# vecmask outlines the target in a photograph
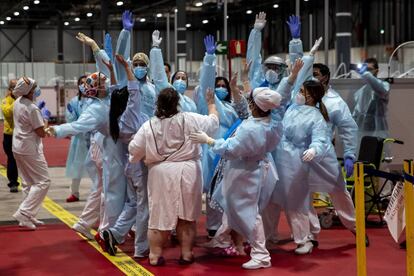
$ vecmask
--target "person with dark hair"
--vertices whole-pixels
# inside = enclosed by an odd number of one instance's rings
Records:
[[[164,63],[162,53],[159,47],[161,43],[162,39],[158,30],[155,30],[152,35],[152,48],[150,52],[150,57],[152,78],[155,85],[156,91],[160,91],[166,88],[170,87],[174,89],[179,94],[180,102],[180,110],[184,112],[197,112],[197,108],[195,102],[189,97],[184,94],[188,87],[188,76],[186,72],[181,70],[177,70],[172,76],[170,81],[164,69]]]
[[[358,147],[357,154],[359,151],[359,145],[363,136],[372,136],[386,138],[389,136],[387,117],[390,91],[390,84],[386,81],[381,80],[377,77],[379,69],[377,60],[374,58],[368,58],[358,71],[361,77],[366,84],[356,91],[354,95],[355,106],[352,115],[358,126]],[[386,148],[386,156],[387,158],[390,154],[389,148]]]
[[[117,251],[116,245],[123,243],[132,226],[136,225],[135,238],[135,246],[134,257],[139,258],[148,256],[148,242],[147,238],[148,220],[147,172],[147,170],[142,161],[137,163],[127,163],[125,169],[125,174],[127,178],[127,197],[122,211],[114,225],[104,230],[99,234],[104,238],[106,248],[110,255],[115,255]],[[135,77],[127,61],[121,55],[116,55],[117,61],[124,66],[128,80],[128,86],[113,91],[111,95],[111,105],[109,114],[110,128],[110,134],[115,143],[121,143],[128,144],[131,140],[133,136],[148,118],[146,114],[141,111],[141,97],[139,81]],[[113,78],[114,73],[110,63],[106,64],[110,70]]]
[[[89,135],[79,134],[78,135],[72,136],[67,158],[66,165],[65,176],[73,180],[70,187],[70,196],[66,200],[66,202],[74,202],[79,201],[79,189],[81,178],[86,177],[86,171],[84,165],[88,150],[87,144],[88,144]],[[83,95],[84,86],[87,76],[84,75],[78,78],[77,84],[78,90],[78,95],[72,98],[67,105],[65,112],[66,122],[71,122],[76,121],[79,117],[86,104]]]
[[[174,88],[165,88],[160,93],[158,97],[155,115],[140,128],[129,145],[129,161],[136,162],[143,160],[148,167],[148,195],[149,213],[148,236],[150,250],[149,261],[150,265],[162,265],[166,262],[162,256],[163,245],[172,229],[176,229],[181,249],[181,255],[179,263],[184,265],[194,262],[194,256],[192,251],[196,234],[196,221],[201,212],[202,176],[201,159],[201,147],[189,139],[190,132],[205,131],[211,135],[218,129],[219,121],[212,90],[207,93],[208,115],[202,115],[190,112],[180,112],[181,97]]]
[[[170,81],[171,77],[171,65],[168,63],[164,62],[165,72],[167,76],[168,81]]]
[[[307,254],[312,251],[313,245],[310,240],[310,224],[309,219],[310,197],[310,186],[308,180],[310,166],[314,162],[320,162],[332,146],[329,140],[327,122],[329,122],[329,117],[325,106],[322,101],[325,92],[323,86],[319,81],[310,80],[304,82],[299,92],[295,97],[295,101],[286,111],[283,118],[283,137],[276,150],[276,157],[275,161],[279,176],[279,181],[273,193],[273,199],[275,203],[283,207],[293,233],[294,241],[298,246],[294,253],[299,254]]]
[[[1,109],[3,113],[4,118],[3,139],[3,149],[7,156],[7,177],[9,182],[7,185],[12,193],[17,193],[19,184],[18,179],[18,171],[15,158],[14,157],[12,149],[12,143],[14,123],[13,120],[13,109],[14,103],[16,99],[12,93],[15,86],[16,86],[17,80],[13,79],[9,81],[9,85],[7,91],[6,97],[2,100],[1,105]]]
[[[205,91],[209,88],[214,88],[215,94],[215,102],[219,116],[220,126],[218,132],[212,137],[216,139],[223,138],[230,128],[236,128],[241,122],[231,102],[231,91],[229,83],[227,79],[223,77],[215,77],[216,73],[216,60],[215,51],[216,47],[213,35],[209,35],[204,38],[204,42],[206,51],[203,63],[201,69],[199,86],[195,89],[194,100],[197,106],[197,113],[207,115],[207,104],[205,100]],[[218,163],[219,157],[207,145],[203,145],[202,167],[203,169],[203,192],[207,193],[206,208],[207,221],[206,226],[209,238],[212,238],[217,230],[220,226],[222,219],[222,213],[221,211],[210,208],[210,190],[215,169]],[[237,126],[233,125],[237,120]]]
[[[347,178],[353,174],[353,168],[356,158],[357,136],[358,127],[351,115],[349,108],[345,102],[336,91],[335,92],[329,84],[330,76],[330,70],[326,65],[317,62],[313,66],[313,77],[320,81],[324,88],[325,94],[322,100],[328,112],[329,120],[328,124],[330,141],[333,141],[336,129],[344,150],[344,166]],[[311,164],[310,178],[309,182],[313,192],[324,192],[329,193],[330,198],[335,209],[341,221],[345,227],[355,234],[355,211],[352,199],[346,188],[346,184],[342,173],[342,169],[338,162],[335,150],[331,148],[321,162],[315,164]],[[316,211],[311,203],[310,222],[313,244],[318,245],[317,239],[321,229]]]

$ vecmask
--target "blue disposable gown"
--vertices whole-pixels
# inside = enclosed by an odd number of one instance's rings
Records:
[[[157,47],[153,47],[150,52],[150,59],[151,77],[154,83],[158,95],[161,90],[169,87],[175,89],[168,81],[167,76],[165,72],[164,63],[162,54],[161,49]],[[180,99],[179,103],[182,112],[197,112],[197,107],[193,100],[189,97],[183,94],[179,93]]]
[[[66,165],[66,177],[73,179],[78,179],[82,178],[86,176],[86,172],[84,168],[84,165],[88,150],[88,142],[89,134],[83,134],[83,133],[71,137],[71,141],[67,158]],[[74,96],[68,104],[72,107],[72,113],[67,108],[65,114],[67,122],[71,122],[76,121],[79,117],[82,111],[83,106],[85,103],[83,99],[79,101],[78,96]]]
[[[283,119],[283,136],[276,150],[276,157],[275,161],[279,176],[279,180],[273,193],[273,201],[286,209],[284,210],[291,210],[307,212],[310,205],[309,200],[310,189],[308,178],[310,163],[320,162],[325,157],[326,153],[332,146],[328,133],[328,126],[319,110],[313,106],[292,104],[287,110]],[[310,162],[306,162],[302,161],[303,152],[310,148],[316,148],[316,157]]]
[[[278,178],[274,162],[271,156],[270,152],[275,149],[282,135],[282,125],[280,121],[272,120],[270,115],[269,117],[257,118],[250,117],[242,122],[235,132],[234,135],[226,140],[222,139],[217,140],[212,148],[213,152],[221,155],[226,161],[223,169],[222,190],[222,195],[224,199],[222,203],[222,207],[228,218],[229,226],[244,236],[249,239],[253,239],[252,235],[256,219],[257,214],[267,206]]]
[[[330,87],[322,100],[327,110],[329,118],[328,127],[329,141],[332,141],[334,137],[334,132],[336,128],[341,142],[343,143],[344,151],[344,158],[350,158],[354,161],[356,157],[355,154],[357,143],[357,132],[358,128],[350,112],[349,108],[343,99]],[[310,165],[309,181],[311,191],[316,192],[333,192],[336,190],[345,190],[345,181],[342,172],[342,170],[338,162],[336,153],[333,147],[329,147],[324,158],[319,162],[311,162]]]
[[[206,100],[206,96],[207,88],[214,89],[215,85],[216,62],[216,55],[211,55],[206,53],[201,70],[200,77],[200,83],[198,87],[195,91],[194,98],[197,108],[198,113],[204,115],[208,115],[208,108]],[[215,96],[215,103],[217,111],[219,115],[219,129],[212,138],[218,139],[224,137],[228,130],[238,118],[237,114],[230,102],[224,101]],[[214,160],[216,155],[207,145],[203,145],[202,165],[203,171],[203,186],[204,192],[209,192],[212,177],[214,172]]]
[[[369,72],[365,72],[361,76],[366,83],[365,85],[355,92],[354,96],[355,106],[352,115],[358,126],[358,149],[362,136],[373,136],[385,138],[389,137],[387,118],[388,104],[389,100],[390,84],[377,78]]]

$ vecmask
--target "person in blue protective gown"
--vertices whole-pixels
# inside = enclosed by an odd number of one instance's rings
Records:
[[[352,114],[353,117],[358,126],[358,143],[357,154],[359,151],[359,146],[363,136],[372,136],[384,138],[389,138],[389,131],[387,118],[389,98],[390,96],[390,84],[386,81],[381,80],[377,77],[379,69],[377,60],[374,58],[368,58],[358,71],[358,72],[365,83],[365,85],[355,92],[354,97],[355,105]],[[389,148],[387,146],[385,150],[386,157],[390,157],[391,153]]]
[[[164,63],[161,49],[159,48],[162,38],[158,35],[160,34],[158,30],[155,30],[152,35],[152,48],[150,52],[150,59],[151,77],[153,81],[158,92],[166,88],[171,87],[178,92],[180,99],[180,110],[184,112],[197,112],[197,106],[191,98],[184,94],[188,87],[188,77],[185,71],[178,70],[172,75],[171,80],[171,85],[168,81],[168,78],[165,72],[164,67]]]
[[[123,243],[127,234],[133,225],[136,224],[135,239],[135,248],[134,257],[139,258],[147,256],[148,252],[148,242],[147,238],[148,218],[147,177],[147,169],[142,162],[134,163],[128,162],[125,169],[128,183],[127,190],[127,198],[122,212],[114,225],[108,229],[103,230],[101,234],[105,240],[105,244],[109,254],[115,255],[117,250],[116,245]],[[141,102],[140,83],[135,77],[129,65],[122,56],[117,55],[116,57],[119,63],[123,64],[128,78],[128,86],[114,91],[111,95],[111,106],[109,114],[110,120],[110,132],[111,136],[116,143],[121,143],[128,144],[143,123],[148,120],[148,116],[141,111]],[[111,63],[106,64],[111,72],[112,78],[115,82],[114,71]]]
[[[140,91],[142,100],[141,103],[141,109],[148,117],[152,117],[154,113],[156,98],[158,93],[148,77],[151,75],[152,68],[150,71],[150,61],[147,55],[142,52],[140,52],[133,55],[132,60],[132,66],[135,77],[140,83]],[[130,59],[131,32],[134,26],[133,14],[129,11],[125,11],[122,15],[122,20],[123,28],[118,38],[116,47],[115,54],[123,56],[125,60],[129,61]],[[115,72],[118,86],[123,87],[127,86],[127,76],[122,64],[120,64],[115,60],[114,64],[115,66]]]
[[[216,106],[219,116],[220,126],[218,131],[213,137],[217,139],[224,137],[227,132],[237,120],[238,116],[231,102],[231,98],[232,96],[229,81],[223,77],[215,77],[216,73],[216,60],[215,51],[216,47],[214,37],[209,35],[204,38],[204,41],[206,52],[201,69],[199,86],[195,89],[194,98],[197,108],[198,113],[205,115],[207,114],[207,104],[205,100],[205,93],[208,88],[214,88]],[[206,224],[208,235],[210,238],[214,236],[221,223],[222,218],[222,214],[220,211],[210,208],[210,192],[209,194],[213,174],[219,158],[208,146],[203,145],[203,151],[202,162],[204,187],[203,188],[203,192],[207,193],[206,210],[207,219]],[[239,120],[237,124],[242,123]]]
[[[358,128],[350,112],[349,108],[345,102],[335,90],[329,85],[330,75],[329,68],[323,64],[317,63],[313,65],[313,76],[321,82],[325,90],[325,94],[322,100],[327,110],[329,118],[328,126],[329,128],[330,140],[333,141],[335,132],[336,131],[340,141],[343,145],[344,153],[344,166],[347,178],[353,174],[353,168],[356,158],[357,136]],[[352,199],[346,188],[346,184],[343,176],[341,167],[337,161],[337,156],[333,147],[319,163],[311,164],[309,180],[312,192],[328,192],[332,203],[342,223],[345,227],[355,234],[355,211]],[[314,245],[318,245],[317,238],[321,229],[316,211],[311,203],[310,215],[312,242]]]
[[[265,246],[266,238],[264,232],[261,213],[270,200],[278,178],[274,162],[270,152],[275,149],[282,135],[282,122],[271,117],[271,109],[279,107],[282,99],[281,94],[266,87],[262,87],[252,90],[249,102],[250,111],[252,116],[242,122],[232,136],[227,139],[214,139],[203,133],[195,133],[189,138],[196,142],[209,144],[212,150],[226,160],[223,170],[222,189],[223,198],[221,205],[224,210],[226,222],[222,223],[235,231],[234,242],[238,248],[243,236],[247,238],[252,248],[250,255],[252,259],[241,266],[246,269],[254,269],[271,267],[270,256]],[[303,64],[300,60],[289,78],[290,82],[283,80],[277,90],[289,90]],[[235,91],[234,101],[246,101],[243,97],[237,96]],[[219,230],[220,234],[225,233]]]
[[[294,241],[298,246],[294,253],[299,254],[306,254],[312,251],[313,245],[310,240],[310,224],[309,220],[310,196],[309,170],[312,162],[319,162],[325,157],[326,153],[332,146],[328,133],[328,127],[326,122],[329,121],[326,109],[322,101],[325,92],[322,85],[319,81],[310,80],[304,82],[300,92],[296,95],[294,103],[290,105],[283,117],[283,137],[277,148],[275,161],[279,176],[279,180],[273,193],[273,201],[284,208],[288,221],[293,233]]]
[[[201,156],[201,147],[189,139],[190,133],[200,130],[206,131],[210,134],[217,131],[219,123],[212,90],[208,95],[207,104],[208,102],[209,116],[202,115],[191,112],[179,112],[179,95],[173,88],[166,88],[160,92],[157,102],[157,110],[155,116],[143,124],[129,145],[129,158],[131,162],[137,162],[143,160],[148,167],[148,196],[149,212],[148,237],[150,249],[149,259],[150,265],[161,265],[165,263],[162,253],[164,244],[171,230],[176,229],[181,251],[179,263],[183,265],[194,263],[193,249],[196,232],[196,222],[201,212],[202,173],[200,160]]]
[[[70,196],[66,200],[66,202],[74,202],[79,201],[79,188],[81,179],[86,175],[86,171],[84,165],[88,150],[87,147],[87,137],[83,134],[79,134],[71,137],[71,141],[67,158],[66,165],[65,176],[73,180],[70,187]],[[66,121],[68,122],[72,122],[78,119],[80,115],[85,104],[85,99],[80,89],[84,88],[83,84],[86,80],[86,75],[79,77],[77,84],[78,86],[78,95],[72,98],[67,105],[65,113]],[[89,134],[85,135],[89,137]]]

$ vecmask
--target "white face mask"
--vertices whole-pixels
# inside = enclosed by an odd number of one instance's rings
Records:
[[[296,96],[295,100],[296,102],[296,104],[300,105],[304,105],[306,101],[305,97],[300,93],[299,92]]]
[[[274,70],[268,69],[270,70],[267,70],[265,74],[265,78],[268,83],[273,84],[277,83],[279,80],[279,76]]]

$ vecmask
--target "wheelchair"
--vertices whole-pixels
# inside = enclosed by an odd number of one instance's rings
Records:
[[[392,162],[392,157],[385,156],[384,150],[387,144],[395,143],[398,144],[404,144],[402,141],[391,138],[384,138],[369,136],[364,136],[361,140],[360,149],[357,161],[364,162],[364,177],[365,211],[366,211],[365,218],[367,224],[384,225],[383,216],[387,207],[394,187],[398,181],[402,181],[402,176],[401,172],[388,172],[380,170],[382,164]],[[322,228],[326,229],[331,228],[333,224],[340,224],[337,214],[328,196],[323,194],[313,197],[313,205],[318,209],[324,208],[322,212],[318,212],[319,221]],[[345,178],[347,190],[349,191],[353,200],[355,199],[355,192],[353,175],[349,178]],[[371,220],[375,215],[379,216],[375,221]],[[337,158],[341,162],[343,168],[343,158]],[[344,177],[346,172],[343,171]]]

